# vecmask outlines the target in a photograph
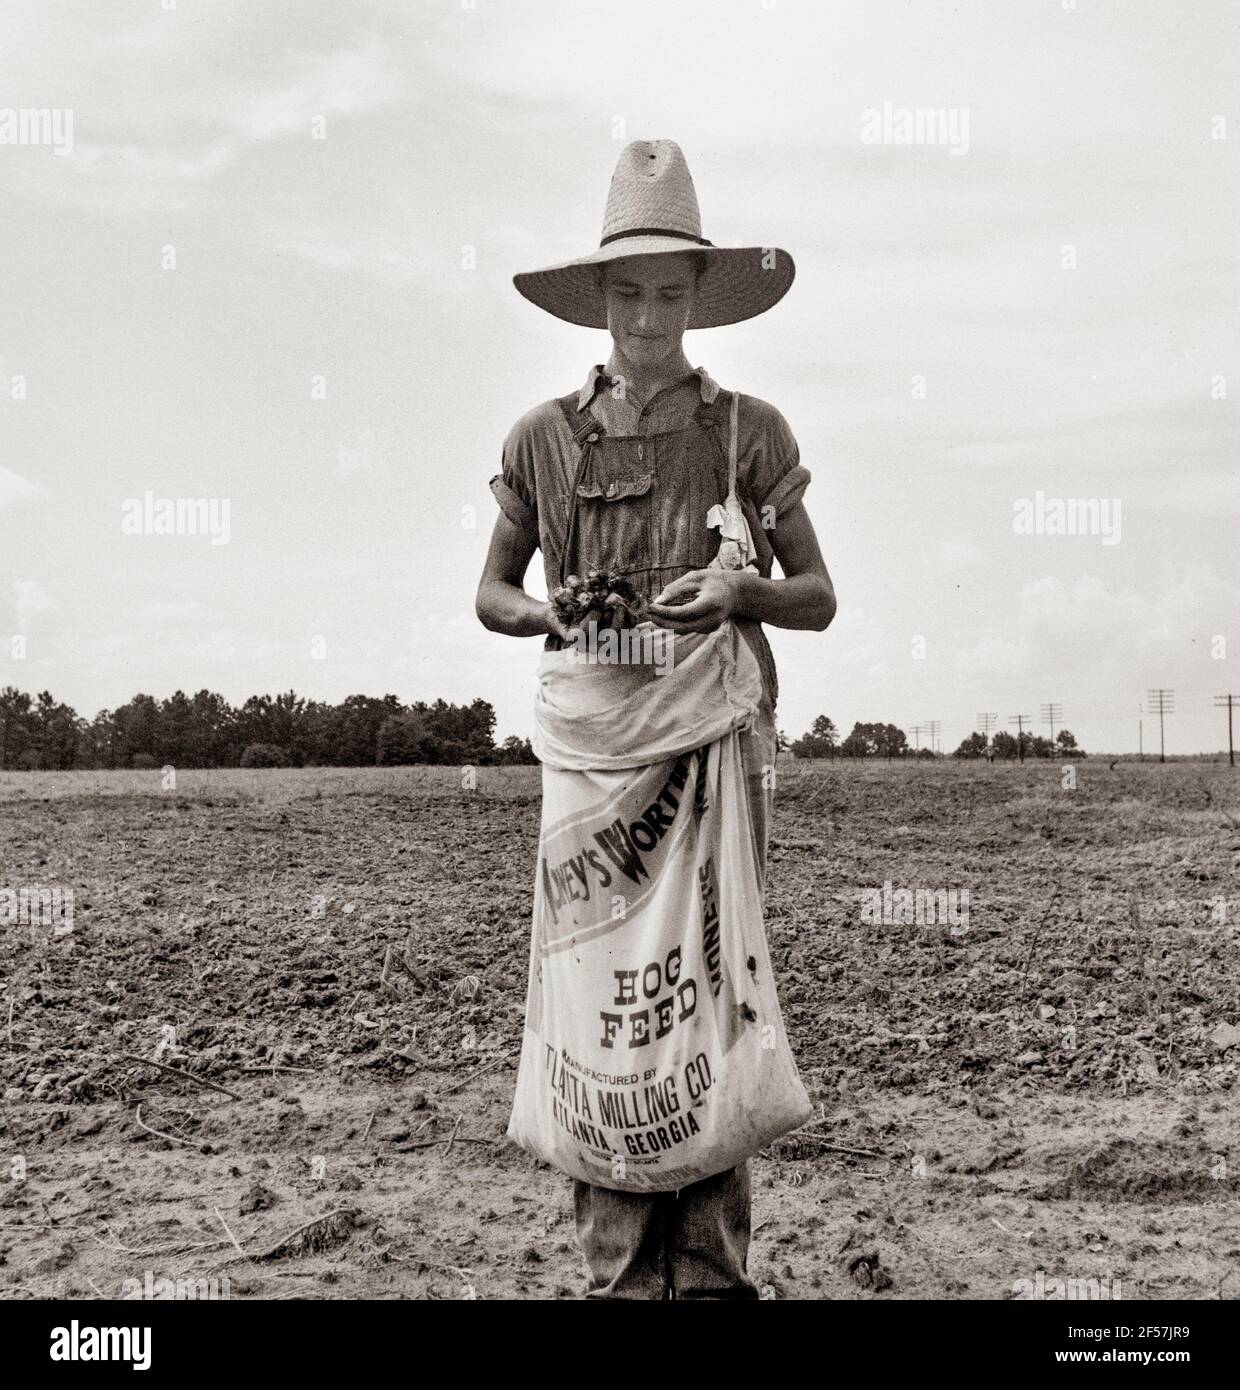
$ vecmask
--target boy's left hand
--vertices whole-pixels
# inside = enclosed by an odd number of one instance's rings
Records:
[[[690,572],[671,582],[648,604],[647,612],[657,625],[679,632],[711,632],[737,613],[740,572],[714,569],[701,569]]]

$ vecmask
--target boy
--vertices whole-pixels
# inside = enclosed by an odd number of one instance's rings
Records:
[[[718,249],[702,238],[695,191],[680,148],[668,140],[626,146],[612,180],[600,249],[581,260],[513,277],[520,293],[569,323],[609,329],[613,345],[607,366],[593,368],[581,390],[533,409],[510,431],[492,488],[500,508],[477,598],[477,615],[488,629],[516,636],[545,635],[548,650],[563,646],[570,636],[552,605],[524,593],[523,579],[534,550],[541,547],[549,593],[569,575],[612,561],[642,595],[654,622],[675,632],[711,632],[731,618],[757,657],[764,689],[758,717],[741,741],[759,878],[764,873],[771,791],[764,773],[776,760],[776,669],[760,623],[822,631],[835,616],[835,593],[801,497],[810,479],[786,422],[775,408],[748,395],[736,402],[683,354],[683,332],[752,318],[781,299],[795,274],[790,256],[774,248]],[[751,1226],[748,1162],[675,1192],[630,1192],[575,1181],[576,1230],[590,1269],[588,1298],[757,1297],[745,1267]],[[720,545],[706,514],[725,499],[730,429],[736,434],[737,490],[753,542],[755,568],[728,570],[709,567]],[[770,578],[774,558],[786,577]]]

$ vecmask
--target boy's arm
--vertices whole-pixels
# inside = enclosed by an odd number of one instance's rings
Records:
[[[523,580],[531,558],[538,546],[537,534],[519,526],[501,511],[495,523],[481,580],[477,591],[475,608],[478,618],[488,630],[514,636],[534,636],[552,633],[566,640],[567,631],[549,602],[541,602],[524,591]]]
[[[651,615],[661,625],[677,631],[711,631],[728,617],[748,618],[790,629],[825,630],[836,614],[836,595],[811,522],[800,500],[780,516],[770,542],[784,574],[784,579],[767,579],[751,571],[698,570],[685,575],[669,584],[650,607]]]
[[[834,619],[837,607],[835,591],[822,555],[814,528],[802,502],[798,501],[780,516],[770,536],[772,548],[785,577],[781,580],[767,579],[752,572],[741,572],[734,616],[752,618],[775,626],[793,629],[824,630]]]

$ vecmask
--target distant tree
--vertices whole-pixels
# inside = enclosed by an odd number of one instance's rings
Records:
[[[376,762],[381,765],[406,765],[433,762],[435,750],[425,715],[416,711],[406,710],[385,719],[378,729]]]
[[[119,766],[132,765],[132,758],[135,753],[146,753],[158,758],[159,726],[159,708],[154,698],[146,694],[137,694],[125,705],[116,710],[114,716],[117,744],[117,754],[120,759]]]
[[[203,689],[196,693],[191,700],[187,742],[180,750],[180,756],[168,759],[175,765],[194,767],[236,766],[239,762],[242,746],[237,737],[235,712],[227,701],[216,693]]]
[[[1083,758],[1087,756],[1086,752],[1078,746],[1072,733],[1066,729],[1061,729],[1058,733],[1055,740],[1061,755],[1071,755],[1078,758]]]
[[[75,764],[82,722],[71,708],[55,700],[49,691],[39,693],[31,712],[31,731],[34,743],[38,751],[39,767],[54,770],[71,769]]]
[[[509,735],[497,751],[496,760],[499,764],[515,765],[538,764],[530,739]]]
[[[292,690],[273,696],[253,695],[237,710],[217,693],[202,689],[191,698],[181,689],[162,701],[141,693],[115,709],[102,709],[88,722],[45,690],[35,699],[11,686],[0,690],[0,769],[123,768],[333,765],[346,766],[417,761],[450,765],[536,762],[529,740],[511,736],[499,747],[495,746],[495,709],[482,698],[461,706],[441,700],[404,706],[396,696],[349,696],[338,705],[304,699]]]
[[[841,758],[903,758],[909,750],[908,739],[902,729],[892,724],[864,724],[859,721],[852,727],[852,731],[840,746]]]
[[[904,731],[891,724],[857,722],[848,736],[840,746],[840,755],[851,757],[884,756],[888,758],[903,757],[910,751]]]
[[[840,755],[852,757],[862,757],[873,756],[877,751],[877,741],[874,736],[875,725],[858,721],[840,746]]]
[[[241,755],[240,764],[241,768],[280,768],[288,765],[288,759],[283,749],[276,745],[264,743],[255,743],[246,746]]]
[[[235,715],[235,735],[243,744],[266,743],[284,749],[287,761],[294,764],[301,762],[302,728],[305,701],[291,690],[273,698],[266,695],[251,696]]]
[[[494,742],[495,711],[489,702],[477,698],[468,706],[451,705],[439,698],[432,704],[418,703],[410,707],[425,717],[432,748],[431,762],[448,765],[482,765],[496,761]]]
[[[967,736],[961,743],[953,755],[958,758],[977,758],[985,755],[987,746],[987,738],[985,734],[980,732],[974,732]]]
[[[184,756],[191,743],[193,710],[186,693],[178,689],[172,696],[160,702],[158,708],[158,729],[157,744],[161,761],[175,766],[191,766]]]
[[[395,695],[386,695],[381,699],[360,695],[353,695],[346,698],[333,712],[330,736],[331,762],[347,766],[374,765],[377,759],[378,732],[384,720],[401,711],[403,707]]]
[[[906,736],[904,731],[889,723],[881,726],[876,726],[880,731],[877,737],[878,753],[889,758],[905,756],[909,750]]]
[[[1015,759],[1018,755],[1018,747],[1016,738],[1005,731],[999,731],[994,734],[992,744],[996,758]]]
[[[831,718],[821,714],[814,721],[809,732],[791,744],[791,750],[797,758],[818,758],[835,756],[838,750],[839,733]]]
[[[5,687],[0,693],[0,769],[17,767],[22,754],[32,746],[31,710],[32,702],[30,696],[12,687]]]
[[[872,751],[864,731],[864,726],[859,723],[855,723],[853,728],[840,744],[839,749],[840,756],[852,758],[869,756]]]

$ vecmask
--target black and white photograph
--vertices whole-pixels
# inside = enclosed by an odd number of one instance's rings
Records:
[[[935,1365],[932,1329],[989,1327],[1043,1374],[1066,1362],[1202,1363],[1211,1305],[1240,1298],[1240,430],[1240,11],[1232,0],[627,0],[3,0],[0,31],[0,1323],[36,1360],[214,1372],[245,1304],[309,1360],[342,1318],[378,1348],[399,1330],[399,1303],[848,1302],[854,1333],[891,1342],[891,1370]]]

